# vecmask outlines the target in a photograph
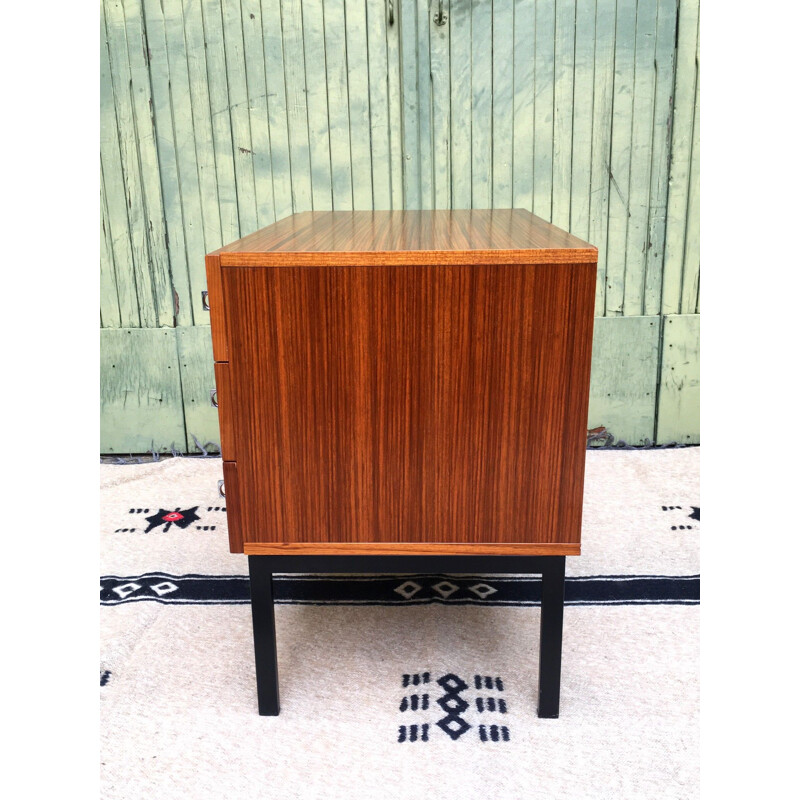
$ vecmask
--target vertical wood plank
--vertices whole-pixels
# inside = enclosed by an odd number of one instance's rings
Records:
[[[535,0],[520,0],[515,5],[513,58],[514,84],[513,133],[513,207],[533,211],[533,142],[534,116]]]
[[[370,138],[370,117],[365,0],[345,0],[345,19],[347,54],[347,71],[350,125],[350,146],[353,188],[353,205],[355,209],[368,210],[373,208],[372,177],[372,158]]]
[[[290,154],[292,181],[293,209],[295,213],[313,209],[312,197],[310,151],[306,95],[305,59],[301,0],[281,0],[281,14],[284,42],[284,60]]]
[[[492,55],[491,51],[492,35],[492,4],[486,0],[481,0],[472,4],[472,61],[471,146],[472,208],[492,208]]]
[[[393,21],[390,26],[388,19],[388,10],[383,8],[386,19],[387,65],[387,81],[389,120],[389,135],[391,159],[391,208],[400,210],[403,206],[403,170],[405,162],[403,150],[403,137],[401,83],[400,44],[399,40],[400,28],[397,3],[393,4]]]
[[[234,148],[227,74],[227,64],[225,54],[223,18],[220,0],[204,0],[202,5],[208,88],[209,93],[221,227],[221,239],[226,244],[240,237],[240,227],[233,148]]]
[[[395,16],[399,18],[400,34],[399,39],[400,47],[402,112],[404,209],[422,209],[420,162],[419,96],[418,88],[419,66],[417,56],[417,17],[416,0],[407,0],[395,4]]]
[[[286,87],[285,80],[285,61],[281,5],[280,0],[260,0],[262,15],[262,28],[269,128],[271,165],[276,221],[292,214],[293,204],[292,173],[289,140],[289,130]]]
[[[197,192],[202,216],[203,254],[219,248],[223,243],[214,141],[208,80],[202,8],[199,0],[186,0],[182,4],[176,0],[170,0],[168,17],[170,34],[169,39],[180,52],[180,39],[184,37],[189,90],[188,97],[191,108],[191,124],[197,168]],[[182,143],[179,163],[186,163],[184,154],[191,146],[188,136],[188,121],[182,123],[179,139]],[[191,197],[193,186],[187,174],[187,183],[182,185],[182,194]],[[194,248],[190,258],[192,271],[205,268],[194,263]],[[201,318],[195,304],[197,318]],[[204,285],[201,274],[200,286]],[[193,303],[199,302],[193,296]]]
[[[178,191],[180,202],[186,257],[189,297],[179,297],[179,324],[185,309],[191,309],[193,322],[204,321],[205,313],[202,308],[201,292],[205,285],[204,256],[207,251],[203,200],[200,189],[201,157],[208,158],[210,138],[209,108],[207,94],[199,102],[205,114],[205,126],[196,132],[194,124],[193,94],[186,41],[188,27],[184,20],[181,0],[163,0],[158,6],[163,9],[163,23],[168,69],[168,88],[172,113],[173,138],[176,155]],[[210,151],[210,166],[202,166],[212,178],[207,201],[213,245],[210,250],[219,246],[219,217],[212,147]]]
[[[610,188],[608,215],[608,234],[605,285],[605,316],[622,315],[625,288],[626,246],[628,222],[630,215],[630,174],[635,52],[636,14],[636,0],[618,0],[615,40],[611,159],[609,167]]]
[[[668,315],[664,319],[658,404],[657,432],[656,440],[660,445],[673,442],[686,443],[699,443],[700,417],[700,365],[699,361],[700,315]]]
[[[607,253],[609,192],[611,188],[610,175],[611,121],[613,102],[615,8],[612,3],[598,0],[596,7],[595,26],[595,58],[593,104],[591,186],[589,241],[598,248],[598,265],[595,316],[605,315],[605,296]]]
[[[626,316],[643,314],[650,204],[651,172],[656,71],[655,67],[658,0],[639,0],[636,17],[636,31],[629,190],[629,215],[627,227],[623,311]]]
[[[416,55],[418,63],[418,73],[417,90],[419,95],[418,102],[418,117],[420,150],[419,155],[420,195],[422,209],[433,209],[433,179],[434,153],[432,107],[432,89],[430,47],[430,28],[433,24],[432,20],[433,10],[430,6],[430,0],[417,0]]]
[[[555,45],[555,0],[538,0],[536,4],[535,59],[534,84],[534,170],[533,213],[549,221],[552,217],[554,120],[553,115],[554,93]]]
[[[125,10],[120,0],[106,0],[106,26],[114,104],[116,115],[122,173],[131,247],[131,260],[138,310],[139,324],[144,327],[156,327],[159,323],[149,259],[148,215],[144,202],[144,191],[141,178],[142,172],[137,138],[139,133],[136,126],[133,101],[133,81],[129,61]]]
[[[692,148],[686,218],[686,231],[685,235],[683,281],[681,295],[681,311],[685,314],[694,314],[699,312],[700,253],[699,246],[699,219],[700,215],[699,194],[700,173],[699,154],[699,62],[696,84],[695,109],[693,119]]]
[[[450,62],[450,34],[452,27],[449,0],[444,0],[442,8],[447,17],[447,24],[439,26],[431,19],[429,29],[431,101],[432,107],[431,123],[433,183],[432,188],[432,207],[438,209],[450,208],[451,192],[451,126],[450,107],[451,103]]]
[[[470,112],[472,101],[472,69],[471,54],[472,18],[471,3],[454,2],[449,11],[450,41],[450,104],[453,111],[450,124],[451,136],[450,156],[451,174],[451,204],[452,208],[465,209],[471,207],[471,181],[472,159],[471,149],[472,133],[472,116]]]
[[[572,145],[575,63],[576,5],[575,0],[558,0],[556,8],[554,75],[553,166],[553,179],[552,222],[563,229],[569,229],[570,221],[571,182],[572,168]],[[583,98],[579,98],[576,102],[583,102]]]
[[[127,195],[123,172],[119,135],[119,126],[116,114],[109,56],[109,44],[107,40],[105,7],[101,5],[100,114],[100,152],[109,244],[114,264],[115,287],[119,311],[120,327],[139,327],[140,321],[132,245],[132,237],[129,225]]]
[[[509,56],[509,44],[513,45],[515,24],[513,3],[493,3],[492,38],[492,206],[498,208],[511,208],[513,201],[513,174],[514,102],[515,81],[513,56]]]
[[[251,156],[255,185],[256,227],[261,228],[276,221],[272,165],[272,148],[268,104],[268,95],[264,49],[263,26],[260,0],[242,0],[241,6],[242,18],[242,31],[248,100],[250,135],[252,146]]]
[[[223,39],[225,66],[225,76],[228,92],[228,104],[239,226],[239,235],[243,236],[255,231],[258,227],[253,159],[253,147],[250,128],[249,97],[245,62],[241,6],[239,0],[226,0],[222,3]]]
[[[592,134],[594,87],[595,29],[596,0],[577,0],[575,10],[574,87],[574,106],[572,112],[572,157],[571,162],[569,231],[583,239],[589,239],[591,190]]]
[[[353,210],[353,199],[349,107],[347,71],[346,34],[344,4],[339,0],[325,0],[324,11],[325,16],[326,70],[329,116],[332,199],[334,210]]]
[[[103,174],[101,163],[100,186],[100,207],[101,211],[100,226],[100,311],[102,328],[121,328],[120,308],[117,293],[117,284],[114,266],[113,252],[110,237],[110,229],[106,204]]]
[[[672,131],[670,158],[669,189],[662,289],[661,311],[663,315],[676,314],[681,310],[687,210],[688,210],[696,76],[696,54],[699,18],[699,0],[682,0],[679,7]]]
[[[311,173],[312,205],[315,210],[332,210],[331,155],[326,67],[326,46],[325,25],[322,0],[302,0],[303,29],[309,150]]]
[[[655,69],[656,77],[653,120],[653,133],[647,256],[644,295],[644,314],[660,314],[661,303],[667,207],[670,135],[672,116],[672,97],[674,84],[675,34],[676,26],[677,0],[659,0],[656,39]]]
[[[153,241],[153,250],[161,250],[168,260],[174,298],[174,316],[176,325],[190,325],[194,322],[185,238],[185,222],[183,216],[171,93],[170,68],[167,53],[164,13],[160,0],[142,0],[141,8],[147,48],[149,79],[152,92],[152,111],[158,160],[157,177],[160,181],[160,190],[166,227],[166,237],[163,242]]]
[[[372,161],[372,174],[373,208],[380,210],[388,210],[392,208],[391,189],[391,147],[389,133],[389,104],[387,74],[386,4],[381,1],[364,0],[367,17],[367,40],[366,44],[368,64],[370,123],[370,134]]]
[[[145,35],[142,8],[139,0],[125,0],[124,7],[125,23],[131,81],[130,87],[135,123],[135,137],[138,148],[145,216],[145,231],[147,240],[148,264],[151,280],[157,326],[171,326],[175,324],[175,306],[170,263],[166,243],[166,228],[159,171],[160,167],[156,147],[156,134],[150,76],[149,53]]]

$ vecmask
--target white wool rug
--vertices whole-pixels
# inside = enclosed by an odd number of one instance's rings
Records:
[[[146,465],[101,465],[101,797],[118,799],[225,798],[502,798],[693,798],[699,795],[699,448],[588,452],[582,557],[568,558],[560,719],[537,718],[539,583],[536,577],[479,575],[289,576],[275,580],[281,714],[271,718],[257,716],[246,557],[228,553],[224,502],[216,491],[222,463],[215,459],[174,458]],[[455,695],[463,724],[447,732],[442,704]]]

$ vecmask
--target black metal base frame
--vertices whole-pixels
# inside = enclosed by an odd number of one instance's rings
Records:
[[[538,709],[539,718],[557,718],[559,713],[565,570],[565,556],[381,555],[377,556],[359,555],[304,555],[254,556],[249,558],[250,585],[259,715],[275,716],[279,714],[279,692],[272,580],[273,574],[290,573],[322,573],[422,574],[428,572],[456,574],[542,574]]]

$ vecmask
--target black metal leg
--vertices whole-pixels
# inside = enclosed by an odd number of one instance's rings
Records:
[[[272,572],[269,558],[264,556],[249,556],[250,589],[254,644],[259,715],[275,716],[279,715],[279,697],[276,640],[272,586]]]
[[[538,717],[543,718],[558,718],[559,712],[563,617],[565,576],[565,556],[553,556],[547,558],[542,574],[541,628],[540,639],[539,688]]]

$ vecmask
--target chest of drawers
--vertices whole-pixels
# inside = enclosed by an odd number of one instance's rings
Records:
[[[262,674],[275,666],[271,598],[260,607],[255,591],[268,592],[274,571],[390,571],[402,563],[423,565],[419,558],[439,559],[438,566],[547,574],[550,563],[559,564],[563,604],[563,556],[579,555],[597,249],[523,210],[391,212],[310,212],[294,215],[206,256],[230,550],[250,556],[261,713],[277,713],[277,690],[262,703]],[[259,665],[259,618],[263,636],[272,637],[272,648]]]

